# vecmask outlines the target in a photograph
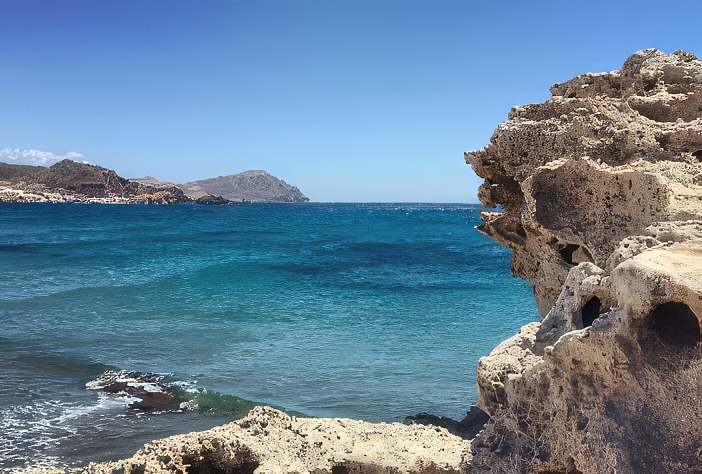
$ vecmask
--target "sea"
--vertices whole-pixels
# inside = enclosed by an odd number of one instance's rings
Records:
[[[538,318],[529,284],[510,275],[510,252],[475,230],[481,207],[462,204],[353,204],[311,203],[210,206],[182,205],[0,204],[0,468],[35,466],[80,466],[90,462],[128,457],[151,439],[217,426],[240,417],[256,404],[272,405],[297,416],[336,417],[392,422],[421,411],[461,419],[476,400],[475,370],[478,359],[525,324]],[[189,401],[177,410],[144,411],[133,407],[133,396],[94,390],[95,379],[115,371],[132,371],[156,377],[186,393]]]

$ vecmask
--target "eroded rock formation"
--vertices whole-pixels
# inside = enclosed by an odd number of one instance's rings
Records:
[[[321,419],[292,417],[272,408],[256,407],[243,419],[207,431],[177,436],[149,443],[130,459],[109,463],[92,464],[81,471],[88,473],[254,473],[365,473],[369,474],[412,473],[420,474],[459,473],[462,461],[468,450],[470,442],[451,434],[447,430],[432,426],[395,424],[376,424],[346,419]]]
[[[466,154],[466,159],[485,180],[478,193],[486,207],[503,207],[503,212],[483,213],[482,232],[513,250],[512,273],[531,282],[543,321],[530,324],[478,363],[479,406],[493,416],[486,428],[473,442],[474,458],[470,467],[476,472],[700,472],[702,468],[702,362],[699,343],[702,302],[702,63],[689,53],[666,54],[647,49],[631,56],[617,72],[581,75],[551,88],[552,97],[544,103],[515,107],[484,150]]]

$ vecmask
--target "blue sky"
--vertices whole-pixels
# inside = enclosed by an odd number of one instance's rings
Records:
[[[482,148],[513,105],[546,100],[549,86],[583,72],[615,70],[636,50],[653,47],[669,52],[680,48],[702,55],[702,40],[696,24],[702,10],[697,2],[606,2],[407,0],[255,0],[243,1],[113,0],[0,0],[0,147],[75,157],[114,169],[127,178],[148,175],[179,182],[261,168],[296,185],[314,201],[397,201],[474,202],[479,180],[463,162],[463,151]]]

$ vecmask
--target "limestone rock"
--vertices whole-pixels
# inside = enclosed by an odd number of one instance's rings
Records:
[[[702,99],[702,83],[695,82],[702,72],[702,63],[682,55],[668,55],[651,49],[633,55],[618,72],[580,76],[552,88],[553,97],[543,103],[516,107],[510,112],[508,120],[499,126],[485,150],[466,153],[466,159],[485,180],[479,191],[480,200],[488,207],[503,206],[504,212],[485,221],[481,230],[513,250],[512,270],[532,283],[540,312],[544,317],[554,304],[570,268],[581,261],[588,261],[602,267],[623,238],[642,234],[648,226],[660,222],[699,218],[702,206],[699,196],[702,173],[699,163],[702,156],[702,114],[693,104]],[[673,106],[671,96],[678,97],[680,105]]]
[[[374,423],[345,419],[296,418],[269,407],[256,407],[243,419],[207,431],[175,436],[147,444],[131,458],[122,461],[90,464],[82,472],[91,473],[115,473],[233,472],[262,474],[269,473],[335,473],[339,472],[380,473],[459,473],[464,457],[468,455],[470,442],[449,433],[446,429],[433,426]]]
[[[666,54],[647,49],[631,56],[617,72],[583,75],[552,87],[552,97],[544,103],[515,107],[484,150],[465,154],[467,160],[485,181],[478,193],[486,207],[503,206],[503,213],[484,213],[481,231],[513,250],[512,271],[532,283],[542,321],[530,324],[480,361],[477,372],[480,405],[492,418],[473,442],[472,472],[621,472],[625,473],[700,472],[702,466],[702,354],[699,346],[702,310],[702,63],[689,53]]]

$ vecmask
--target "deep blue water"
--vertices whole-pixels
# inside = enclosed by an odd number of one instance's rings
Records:
[[[173,374],[173,378],[216,394],[231,395],[313,416],[353,417],[372,421],[397,421],[421,411],[461,418],[476,396],[474,371],[478,359],[537,315],[528,284],[509,275],[509,252],[475,231],[479,209],[469,205],[339,204],[208,206],[126,206],[27,204],[0,207],[0,468],[29,463],[81,463],[131,454],[149,439],[214,426],[237,416],[235,411],[146,414],[126,408],[122,400],[85,389],[85,384],[109,368]]]

